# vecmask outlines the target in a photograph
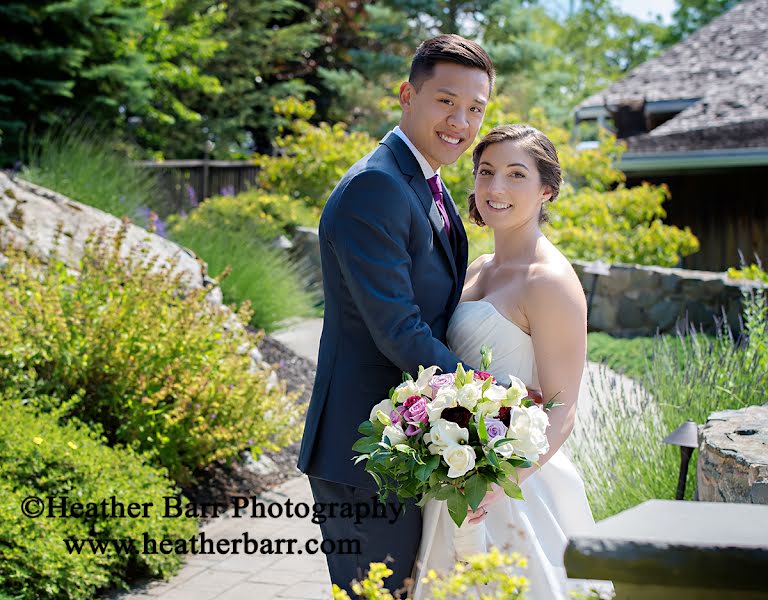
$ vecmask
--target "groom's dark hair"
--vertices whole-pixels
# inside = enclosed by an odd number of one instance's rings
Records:
[[[419,91],[423,83],[432,76],[436,64],[443,62],[453,63],[482,70],[488,75],[491,92],[495,81],[495,71],[491,59],[482,47],[477,43],[455,34],[445,34],[428,39],[420,44],[412,60],[409,78],[409,82]]]

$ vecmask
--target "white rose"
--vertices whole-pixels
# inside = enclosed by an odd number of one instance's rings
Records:
[[[399,385],[396,389],[394,395],[394,404],[403,404],[407,398],[416,395],[420,395],[420,391],[416,384],[413,380],[408,380]]]
[[[506,397],[502,404],[507,407],[518,406],[523,398],[527,397],[528,394],[526,385],[518,378],[510,375],[510,384],[505,394]]]
[[[461,427],[457,424],[443,419],[437,419],[431,426],[429,431],[423,435],[423,439],[427,446],[431,454],[443,454],[444,450],[450,446],[457,445],[461,442],[467,442],[469,433],[467,429]]]
[[[380,409],[385,415],[389,416],[394,409],[393,402],[389,399],[385,399],[375,405],[371,410],[369,420],[374,423],[377,419],[377,413]]]
[[[473,382],[463,386],[458,392],[457,401],[459,405],[471,411],[473,410],[480,399],[482,395],[482,381]]]
[[[549,443],[545,433],[549,422],[546,413],[538,406],[525,407],[520,406],[512,408],[510,415],[510,425],[506,437],[515,438],[514,447],[517,454],[531,461],[537,461],[540,455],[545,454],[549,449]]]
[[[386,442],[385,438],[389,438],[389,441],[392,446],[405,442],[408,439],[400,425],[389,425],[384,428],[382,436],[382,441]]]
[[[452,445],[447,448],[443,454],[443,458],[449,467],[448,477],[455,478],[465,475],[469,471],[475,467],[476,455],[474,449],[468,445]]]
[[[457,406],[457,389],[453,386],[443,386],[438,392],[434,400],[428,402],[426,408],[429,422],[432,423],[440,419],[443,410],[447,408],[453,408]]]

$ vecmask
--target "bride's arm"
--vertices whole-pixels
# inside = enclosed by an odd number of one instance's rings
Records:
[[[527,290],[525,308],[530,328],[541,391],[545,402],[553,398],[564,405],[555,407],[548,412],[550,424],[547,432],[550,448],[548,452],[539,458],[539,465],[543,465],[559,450],[570,434],[574,426],[581,378],[586,358],[587,330],[587,308],[584,294],[577,276],[571,271],[561,271],[546,269],[530,283]],[[518,471],[521,482],[539,468],[533,467]]]
[[[586,357],[586,301],[579,280],[573,271],[541,270],[527,285],[525,301],[522,307],[528,319],[542,394],[545,401],[554,399],[564,405],[555,407],[548,413],[550,424],[547,433],[550,450],[537,461],[542,466],[555,454],[569,436],[574,426],[580,383]],[[470,523],[481,523],[487,515],[487,507],[505,497],[503,489],[494,484],[477,509],[484,508],[477,517],[471,509],[468,514]],[[517,471],[519,484],[537,471],[539,467],[535,466]]]

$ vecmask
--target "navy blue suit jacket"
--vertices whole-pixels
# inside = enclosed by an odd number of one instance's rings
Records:
[[[389,133],[375,150],[357,162],[342,178],[327,201],[320,222],[319,231],[325,305],[323,329],[319,350],[317,374],[307,414],[298,467],[305,473],[323,479],[374,490],[377,485],[361,464],[354,466],[352,446],[360,436],[356,427],[369,417],[371,408],[386,397],[390,388],[401,382],[403,370],[416,376],[419,365],[438,365],[445,371],[454,371],[459,360],[444,344],[448,322],[459,300],[467,266],[467,237],[456,207],[447,192],[445,202],[457,244],[454,253],[420,165],[406,144],[395,133]]]

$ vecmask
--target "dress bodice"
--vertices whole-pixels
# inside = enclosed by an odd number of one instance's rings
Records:
[[[457,307],[450,321],[447,332],[447,342],[450,349],[464,362],[479,369],[481,360],[480,349],[484,344],[492,348],[492,359],[489,371],[501,384],[507,385],[510,380],[510,375],[519,378],[530,388],[540,388],[539,384],[532,340],[520,327],[505,317],[487,300],[461,302]]]

